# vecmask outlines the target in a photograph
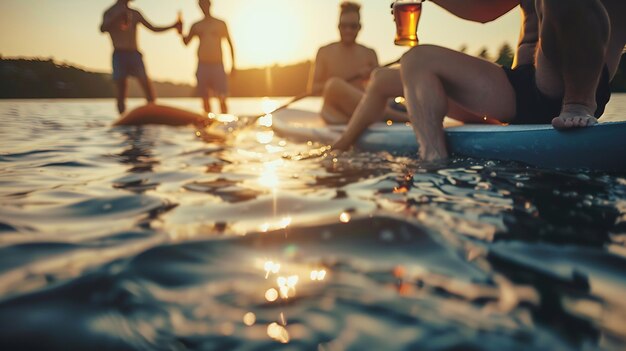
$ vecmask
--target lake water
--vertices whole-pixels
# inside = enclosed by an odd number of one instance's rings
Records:
[[[439,165],[423,165],[413,157],[353,152],[301,159],[283,156],[307,153],[312,147],[282,140],[263,127],[235,128],[225,144],[204,138],[192,128],[148,127],[110,128],[116,116],[113,100],[79,100],[75,101],[0,101],[0,350],[478,350],[624,350],[626,346],[626,174],[551,171],[486,160],[454,159]],[[259,113],[268,102],[258,99],[232,99],[232,112],[247,115]],[[611,120],[626,118],[626,95],[615,95],[606,115]],[[196,109],[197,100],[165,100],[161,102]],[[304,108],[319,108],[319,99],[301,102]]]

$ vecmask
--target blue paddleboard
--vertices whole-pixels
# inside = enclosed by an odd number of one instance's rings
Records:
[[[449,151],[454,154],[468,157],[521,162],[537,167],[555,169],[582,169],[612,172],[626,172],[626,122],[615,122],[601,123],[592,127],[560,131],[555,129],[550,125],[454,125],[446,120],[446,134]],[[302,142],[311,141],[329,144],[337,140],[346,127],[345,125],[327,125],[318,113],[292,109],[287,109],[273,114],[273,128],[277,134],[289,139]],[[416,153],[419,147],[411,126],[401,123],[396,123],[390,126],[383,123],[373,124],[361,137],[355,147],[364,151],[386,151],[403,154]]]

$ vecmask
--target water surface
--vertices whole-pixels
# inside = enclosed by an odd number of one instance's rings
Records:
[[[192,128],[148,127],[109,127],[116,116],[112,100],[81,100],[73,101],[0,101],[0,348],[10,350],[43,349],[184,350],[624,350],[626,340],[626,174],[541,170],[520,164],[458,158],[439,164],[423,164],[412,156],[352,152],[301,158],[317,146],[290,143],[261,126],[242,128],[235,122],[218,127],[224,132],[233,127],[226,144],[206,137]],[[249,116],[263,110],[263,99],[232,99],[233,113]],[[607,120],[626,117],[626,95],[616,95],[608,107]],[[197,110],[197,100],[164,100],[164,102]],[[302,108],[318,108],[320,101],[304,101]]]

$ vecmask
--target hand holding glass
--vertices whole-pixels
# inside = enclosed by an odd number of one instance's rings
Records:
[[[422,9],[422,4],[423,0],[398,0],[393,5],[393,12],[396,25],[396,37],[394,43],[401,46],[414,46],[418,45],[419,41],[417,34],[417,31]]]

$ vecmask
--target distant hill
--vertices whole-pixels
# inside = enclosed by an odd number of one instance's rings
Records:
[[[110,74],[104,73],[90,72],[67,64],[61,64],[49,59],[9,59],[0,57],[0,99],[19,98],[109,98],[114,97],[114,86]],[[231,95],[237,97],[282,96],[294,96],[305,92],[312,62],[308,61],[287,66],[275,66],[237,71],[236,75],[230,78]],[[159,97],[193,97],[195,92],[193,85],[155,81],[154,85]],[[626,58],[623,58],[612,86],[613,92],[626,92]],[[129,97],[142,97],[143,94],[135,80],[131,78],[129,88]],[[503,47],[496,62],[505,64],[512,60],[512,54]]]
[[[111,74],[92,72],[66,64],[61,64],[49,59],[12,59],[0,58],[0,99],[19,98],[110,98],[115,96],[114,87]],[[235,76],[230,78],[231,96],[243,97],[272,96],[291,96],[300,94],[305,91],[308,78],[311,67],[311,62],[305,62],[288,66],[274,66],[265,68],[242,70],[238,71]],[[167,82],[155,81],[154,85],[159,97],[192,97],[195,93],[194,86],[187,84],[178,84]],[[129,97],[141,97],[144,96],[135,79],[131,79],[129,86]]]

